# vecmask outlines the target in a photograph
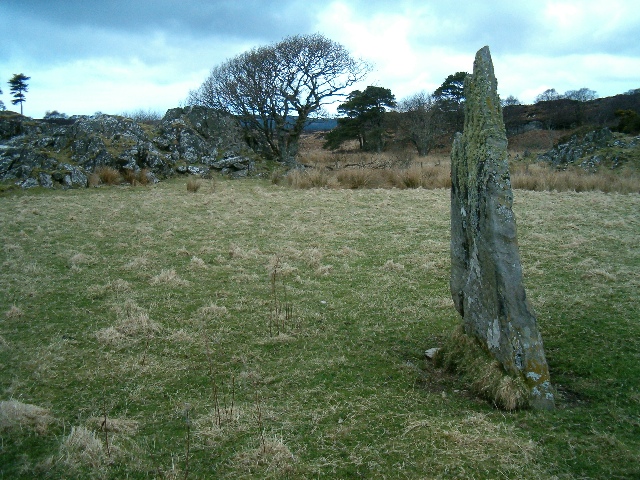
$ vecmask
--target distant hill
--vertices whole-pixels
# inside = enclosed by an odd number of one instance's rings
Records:
[[[327,131],[332,129],[337,126],[337,119],[333,118],[322,118],[313,120],[310,124],[305,127],[304,131],[306,132]]]

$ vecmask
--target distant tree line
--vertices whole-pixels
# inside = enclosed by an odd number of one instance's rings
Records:
[[[584,87],[577,90],[569,90],[562,94],[558,93],[554,87],[546,90],[537,96],[534,101],[536,104],[545,101],[553,101],[563,99],[574,100],[584,102],[594,100],[598,98],[597,92],[588,88]]]
[[[441,86],[432,93],[420,92],[397,102],[390,89],[370,85],[364,91],[356,90],[350,93],[346,102],[338,106],[338,113],[344,116],[338,119],[338,126],[326,135],[324,147],[330,149],[340,148],[346,141],[357,140],[361,150],[380,152],[392,137],[395,142],[407,143],[414,146],[420,156],[426,156],[434,147],[438,138],[448,132],[461,129],[464,119],[464,81],[468,73],[458,72],[447,77]]]
[[[398,101],[390,90],[381,86],[369,86],[365,89],[347,90],[363,79],[371,67],[361,60],[354,59],[343,46],[319,34],[291,36],[271,45],[254,48],[215,66],[200,87],[188,93],[187,105],[201,105],[234,115],[241,123],[248,143],[255,151],[280,162],[295,165],[300,135],[313,121],[327,116],[324,107],[339,101],[337,126],[325,136],[325,148],[338,149],[347,141],[355,141],[362,151],[380,152],[392,143],[412,145],[422,157],[440,145],[449,144],[454,133],[463,129],[464,117],[464,83],[467,72],[451,73],[434,92],[420,92]],[[536,97],[536,103],[555,100],[577,101],[580,105],[560,109],[558,125],[579,123],[584,114],[581,104],[597,98],[597,93],[587,87],[559,94],[555,89],[549,89]],[[500,102],[503,107],[523,105],[517,97],[509,95]]]

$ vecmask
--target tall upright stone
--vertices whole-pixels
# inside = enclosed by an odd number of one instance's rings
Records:
[[[533,408],[550,409],[554,407],[554,397],[541,337],[533,310],[526,298],[517,241],[515,218],[512,209],[513,199],[507,161],[507,141],[496,80],[489,48],[485,47],[476,53],[473,73],[465,82],[465,116],[464,133],[456,135],[452,151],[451,228],[451,292],[457,310],[463,318],[463,326],[466,334],[475,338],[497,359],[510,374],[522,376],[530,392],[530,404]]]

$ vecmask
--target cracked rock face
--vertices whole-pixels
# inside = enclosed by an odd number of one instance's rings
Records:
[[[451,232],[451,257],[452,261],[451,290],[456,308],[462,317],[465,333],[476,338],[503,366],[508,373],[522,376],[529,388],[531,405],[535,408],[549,409],[554,407],[554,398],[542,341],[533,310],[526,297],[517,242],[515,218],[512,209],[513,199],[507,161],[507,141],[502,112],[489,47],[483,47],[476,55],[473,74],[465,81],[465,125],[463,134],[457,134],[452,151]]]
[[[11,112],[0,115],[0,181],[12,181],[24,188],[40,186],[47,188],[59,187],[87,187],[88,176],[99,167],[106,166],[122,171],[128,170],[136,172],[146,169],[156,178],[170,176],[176,173],[207,174],[212,170],[225,170],[230,174],[247,173],[252,167],[252,159],[243,155],[248,149],[239,124],[231,117],[203,107],[186,107],[169,110],[158,126],[143,125],[124,117],[107,115],[81,116],[60,120],[35,120]],[[233,158],[228,165],[217,167],[218,163]]]

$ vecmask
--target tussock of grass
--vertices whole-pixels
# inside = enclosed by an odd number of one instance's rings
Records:
[[[326,265],[321,265],[317,267],[315,271],[316,275],[321,276],[326,276],[331,274],[333,270],[333,265],[328,264]]]
[[[96,168],[94,172],[97,176],[100,183],[108,185],[117,185],[122,183],[123,179],[119,172],[115,168],[105,166],[101,166]],[[96,180],[92,177],[91,181],[92,183]]]
[[[374,184],[378,184],[376,176],[374,175],[374,171],[369,169],[341,169],[336,174],[336,179],[339,185],[344,188],[354,189],[367,188],[371,188]]]
[[[286,175],[286,181],[289,186],[300,189],[319,188],[325,188],[335,186],[335,179],[328,172],[323,169],[313,169],[309,170],[293,170]]]
[[[188,192],[194,193],[198,192],[202,185],[202,181],[200,178],[194,177],[190,177],[187,181],[186,187]]]
[[[88,176],[87,186],[90,187],[96,187],[100,186],[101,182],[100,177],[96,172],[92,173]]]
[[[177,330],[173,331],[167,336],[167,340],[171,342],[181,343],[188,344],[193,344],[196,340],[196,335],[186,330],[182,329]]]
[[[139,339],[141,338],[148,339],[157,335],[162,331],[161,325],[150,319],[148,313],[143,309],[137,305],[132,300],[128,299],[121,305],[114,307],[119,318],[115,325],[97,330],[95,335],[99,342],[106,344],[117,344],[128,338]]]
[[[237,455],[237,461],[247,469],[251,471],[255,469],[265,470],[268,473],[274,475],[285,475],[291,472],[292,465],[295,461],[295,457],[290,450],[284,443],[281,438],[275,437],[267,438],[258,447],[248,451],[242,452]]]
[[[190,260],[190,264],[191,268],[196,269],[205,269],[208,267],[203,259],[196,256],[192,256]]]
[[[204,445],[212,445],[222,440],[227,436],[248,432],[254,428],[250,415],[247,414],[242,406],[234,405],[233,412],[222,404],[217,411],[214,409],[203,415],[198,416],[193,420],[194,434],[195,438]]]
[[[151,285],[156,285],[163,284],[175,286],[187,286],[191,283],[187,280],[183,279],[178,275],[174,269],[169,269],[167,270],[162,270],[159,274],[152,277],[150,281]]]
[[[136,257],[132,259],[124,265],[124,270],[144,270],[149,264],[149,258],[142,256],[140,257]]]
[[[77,253],[73,255],[69,260],[69,264],[70,268],[74,269],[78,269],[83,266],[95,264],[95,259],[91,256],[83,253]]]
[[[529,407],[529,397],[527,387],[523,379],[514,377],[505,372],[499,363],[480,347],[476,340],[465,334],[460,325],[448,339],[446,343],[436,354],[434,358],[436,365],[442,366],[453,372],[458,373],[476,394],[490,401],[498,407],[509,411]]]
[[[124,181],[134,186],[144,186],[149,184],[149,176],[150,170],[145,168],[136,171],[129,169],[125,169],[123,175]]]
[[[316,267],[320,267],[321,263],[324,256],[322,250],[316,247],[305,249],[302,253],[302,257],[306,262],[309,266]]]
[[[63,457],[63,461],[71,468],[79,468],[83,466],[89,466],[93,468],[97,468],[102,466],[107,462],[108,458],[105,446],[96,433],[82,426],[74,426],[68,435],[64,438],[60,448],[60,452]]]
[[[23,316],[23,310],[18,307],[19,306],[13,305],[5,312],[5,317],[8,319],[17,319]]]
[[[394,262],[395,261],[391,259],[386,261],[382,268],[387,271],[398,272],[404,271],[405,268],[403,264],[398,263]]]
[[[214,318],[225,316],[229,313],[225,306],[219,306],[215,303],[211,303],[210,305],[202,307],[198,310],[198,313],[203,316]]]
[[[151,320],[150,319],[147,313],[137,313],[120,320],[118,324],[115,326],[116,330],[125,336],[133,337],[138,336],[148,336],[156,334],[160,332],[161,328],[159,324]]]
[[[126,337],[116,328],[112,326],[98,330],[95,334],[97,340],[104,344],[117,344]]]
[[[15,400],[9,400],[7,401],[0,401],[0,431],[5,432],[27,430],[32,430],[40,434],[45,434],[48,428],[55,420],[51,415],[49,410],[35,405],[23,403]]]
[[[449,188],[451,185],[449,163],[436,165],[416,165],[402,169],[368,168],[345,168],[332,171],[326,170],[321,167],[305,170],[297,170],[290,172],[287,176],[287,184],[292,187],[301,189],[322,188],[368,189],[373,188],[424,188],[428,189]]]

